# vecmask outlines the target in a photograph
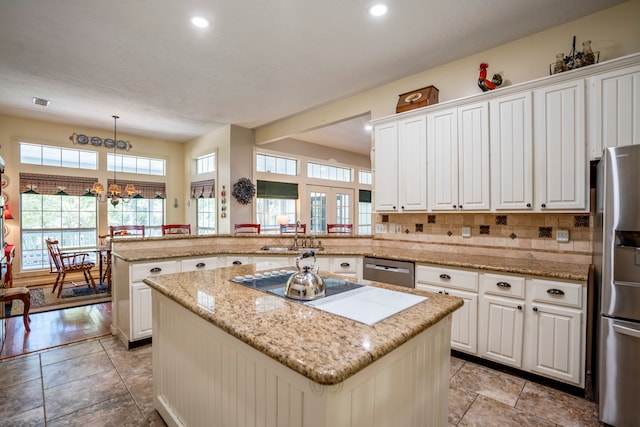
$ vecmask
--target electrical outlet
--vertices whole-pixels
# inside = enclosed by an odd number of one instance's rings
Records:
[[[564,243],[569,242],[569,230],[562,230],[558,229],[556,233],[556,241],[559,242]]]
[[[462,227],[462,237],[465,238],[470,238],[471,236],[471,227]]]

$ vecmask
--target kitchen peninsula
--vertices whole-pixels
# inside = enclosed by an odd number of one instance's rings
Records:
[[[462,305],[462,299],[375,283],[379,287],[427,296],[426,300],[370,326],[231,282],[230,278],[256,273],[256,264],[202,271],[169,274],[143,279],[153,290],[153,351],[154,405],[169,425],[199,425],[349,426],[398,425],[409,426],[443,426],[447,424],[447,416],[451,313]]]

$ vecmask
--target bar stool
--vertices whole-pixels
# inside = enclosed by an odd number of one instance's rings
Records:
[[[30,305],[30,295],[28,287],[17,287],[15,288],[10,288],[4,289],[3,293],[0,297],[0,301],[6,302],[14,300],[21,300],[24,305],[23,317],[23,321],[26,331],[30,333],[30,325],[29,327],[30,319],[29,315]]]

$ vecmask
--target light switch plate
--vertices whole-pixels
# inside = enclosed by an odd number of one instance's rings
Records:
[[[470,238],[471,236],[471,227],[462,227],[462,237],[466,238]]]
[[[569,242],[569,230],[562,230],[558,229],[556,233],[556,238],[557,242],[559,242],[564,243]]]

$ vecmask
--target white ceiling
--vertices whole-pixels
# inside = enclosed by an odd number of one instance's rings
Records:
[[[622,2],[618,0],[445,0],[388,0],[389,14],[375,19],[367,13],[371,0],[265,0],[0,0],[0,113],[111,130],[113,114],[119,114],[118,129],[127,133],[183,142],[229,123],[251,128],[344,98],[433,67],[569,21]],[[350,125],[360,133],[350,144],[360,140],[368,153],[368,134],[362,132],[361,117],[329,129],[338,137],[351,132]],[[335,138],[318,130],[295,137],[341,148]],[[212,26],[204,31],[190,26],[189,17],[197,14],[210,18]],[[48,99],[52,104],[45,108],[31,104],[33,96]]]

